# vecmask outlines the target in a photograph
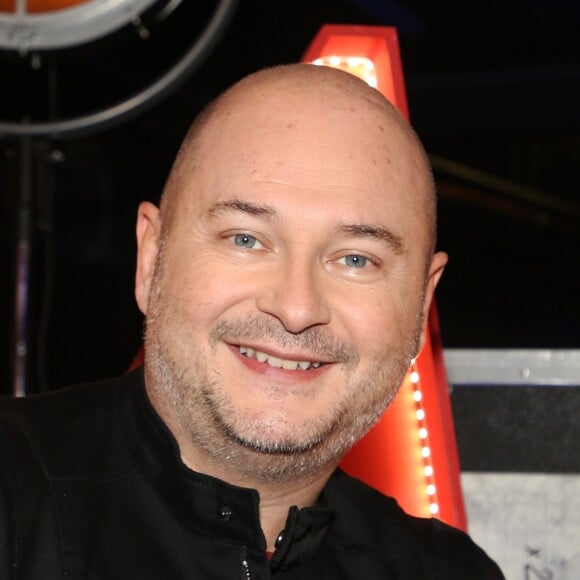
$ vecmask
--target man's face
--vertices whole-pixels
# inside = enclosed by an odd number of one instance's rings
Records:
[[[151,398],[165,420],[187,439],[186,447],[261,480],[281,480],[332,465],[375,422],[393,396],[419,346],[423,314],[434,283],[426,284],[426,240],[418,210],[418,188],[429,186],[412,143],[394,123],[388,128],[374,110],[355,113],[346,106],[327,113],[323,107],[305,107],[297,102],[295,108],[265,113],[258,107],[242,115],[234,109],[206,127],[199,147],[197,164],[186,191],[181,191],[158,255],[151,288],[139,295],[141,308],[147,311],[147,383]],[[384,130],[394,131],[392,140],[385,140]],[[366,130],[356,129],[362,115]],[[431,271],[440,270],[444,262],[437,262]]]

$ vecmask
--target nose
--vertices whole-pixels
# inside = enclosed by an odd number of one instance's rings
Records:
[[[257,308],[262,312],[275,317],[280,321],[288,332],[297,334],[313,326],[328,324],[330,320],[330,310],[322,288],[324,274],[311,265],[291,263],[283,264],[279,263],[270,270],[259,292],[256,302]]]

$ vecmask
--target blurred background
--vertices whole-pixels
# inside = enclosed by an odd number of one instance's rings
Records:
[[[49,47],[38,51],[21,27],[6,28],[16,0],[0,0],[6,23],[0,33],[0,189],[1,196],[0,247],[3,270],[0,287],[0,386],[10,388],[16,243],[23,167],[28,164],[32,246],[30,292],[30,390],[42,390],[117,373],[125,368],[140,344],[142,321],[133,299],[134,221],[138,201],[158,198],[175,152],[193,116],[208,100],[241,76],[264,66],[299,60],[310,42],[324,23],[395,25],[398,31],[411,119],[432,158],[440,196],[439,246],[450,253],[450,262],[437,296],[444,347],[577,348],[580,317],[578,262],[580,203],[580,4],[571,0],[519,0],[490,4],[381,0],[198,2],[142,2],[148,10],[120,26],[86,42],[70,22],[54,32],[44,40]],[[162,92],[132,112],[102,117],[100,124],[79,126],[59,135],[36,135],[22,140],[13,126],[46,124],[97,115],[152,85],[182,58],[205,35],[206,40],[187,70]]]
[[[432,160],[439,193],[439,248],[449,252],[450,261],[435,297],[451,385],[453,410],[472,532],[510,569],[511,578],[577,579],[580,572],[580,524],[566,514],[578,514],[580,459],[576,444],[580,436],[580,344],[580,309],[580,4],[575,0],[512,0],[508,2],[469,3],[392,0],[273,1],[261,0],[92,0],[0,0],[0,278],[0,393],[12,393],[16,355],[15,328],[26,328],[26,388],[31,394],[121,373],[129,366],[141,343],[142,319],[132,296],[135,256],[134,225],[138,202],[158,199],[175,153],[193,117],[208,101],[240,77],[265,66],[298,61],[323,24],[387,25],[397,27],[411,119]],[[514,517],[497,520],[497,513],[509,508]],[[533,381],[538,361],[548,369]],[[15,321],[16,301],[27,306]]]

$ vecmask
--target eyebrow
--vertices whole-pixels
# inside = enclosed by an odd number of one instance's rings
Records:
[[[377,240],[388,245],[395,253],[399,254],[403,253],[404,247],[402,238],[387,228],[382,226],[366,224],[342,224],[337,228],[337,232],[356,237],[365,237]]]
[[[342,223],[336,229],[337,233],[353,237],[357,237],[370,238],[384,243],[392,249],[395,253],[399,254],[404,251],[404,246],[402,238],[387,228],[383,226],[367,224],[350,224]],[[240,212],[256,216],[276,217],[278,215],[276,210],[271,206],[266,204],[243,201],[238,199],[219,201],[211,205],[208,211],[209,218],[216,218],[234,212]]]
[[[234,212],[241,212],[257,216],[275,217],[277,213],[275,209],[269,205],[243,201],[236,199],[232,199],[214,203],[208,210],[208,214],[210,218],[219,217]]]

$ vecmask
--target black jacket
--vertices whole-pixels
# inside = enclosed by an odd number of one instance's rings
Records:
[[[140,369],[120,378],[19,399],[0,398],[0,579],[30,580],[268,579],[391,579],[492,580],[504,578],[495,564],[463,533],[435,520],[408,517],[394,501],[338,470],[327,484],[316,507],[300,510],[291,508],[282,541],[271,559],[267,558],[258,516],[259,496],[255,490],[243,489],[189,470],[180,460],[176,442],[148,402]]]

